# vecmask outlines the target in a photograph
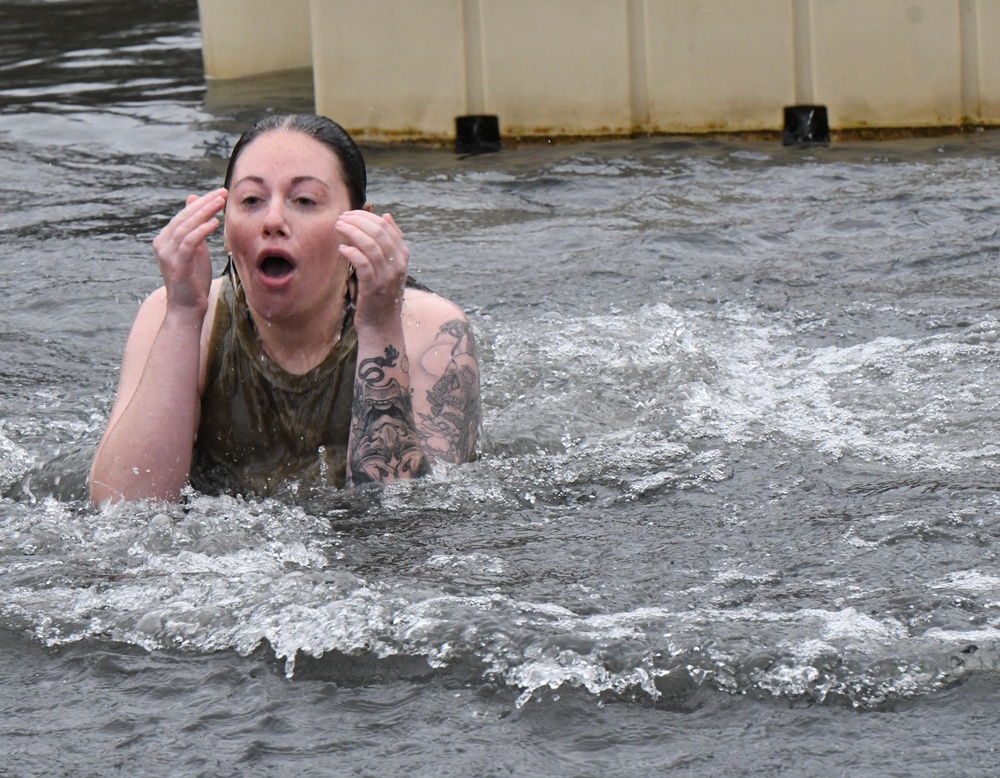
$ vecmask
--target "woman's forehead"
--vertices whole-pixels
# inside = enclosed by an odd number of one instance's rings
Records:
[[[277,175],[284,177],[308,176],[339,181],[341,177],[340,164],[336,154],[324,143],[303,132],[287,129],[275,129],[262,134],[246,146],[235,163],[233,179],[235,184],[247,176],[271,178]]]

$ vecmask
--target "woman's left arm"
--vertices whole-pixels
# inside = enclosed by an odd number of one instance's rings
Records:
[[[364,209],[343,213],[338,221],[339,253],[353,265],[356,274],[357,296],[354,323],[358,338],[358,354],[348,451],[348,479],[354,483],[377,482],[385,483],[425,475],[435,460],[462,462],[473,458],[479,430],[479,370],[474,339],[466,317],[455,305],[430,293],[404,289],[410,255],[400,230],[390,215],[380,216]]]
[[[354,483],[384,483],[425,475],[434,461],[467,462],[474,457],[479,435],[479,365],[474,338],[466,316],[455,304],[428,292],[404,288],[411,254],[392,215],[379,216],[366,209],[342,213],[337,225],[340,255],[354,266],[358,290],[353,325],[358,335],[358,357],[347,454],[347,476]]]

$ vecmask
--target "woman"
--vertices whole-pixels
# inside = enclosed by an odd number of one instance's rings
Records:
[[[233,148],[223,188],[192,197],[153,242],[164,284],[141,305],[126,345],[117,397],[90,472],[91,500],[97,504],[130,499],[176,500],[188,482],[200,489],[269,494],[289,482],[345,483],[390,482],[426,474],[433,461],[463,462],[473,459],[480,420],[479,372],[474,339],[465,314],[451,302],[406,283],[409,251],[392,215],[377,216],[365,202],[366,174],[361,153],[342,127],[324,117],[302,114],[264,118],[247,131]],[[220,226],[219,211],[225,212],[224,243],[230,259],[226,274],[213,280],[207,238]]]

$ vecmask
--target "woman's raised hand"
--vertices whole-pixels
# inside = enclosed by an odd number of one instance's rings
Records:
[[[227,189],[221,188],[200,196],[192,195],[187,198],[186,206],[164,227],[153,243],[167,295],[168,306],[193,309],[203,314],[207,308],[209,290],[212,278],[212,265],[206,238],[220,226],[218,214],[224,208],[228,194]]]
[[[369,327],[380,329],[399,327],[401,322],[402,294],[408,270],[409,252],[400,229],[390,214],[381,216],[366,210],[351,210],[340,215],[337,224],[341,254],[355,269],[358,288],[355,315],[355,325],[362,328]]]

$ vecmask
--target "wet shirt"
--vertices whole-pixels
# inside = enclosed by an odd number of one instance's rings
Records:
[[[310,372],[298,376],[282,369],[266,355],[251,318],[241,286],[226,281],[220,294],[212,329],[206,387],[201,402],[201,418],[194,453],[191,481],[195,489],[207,493],[236,493],[266,496],[292,484],[344,487],[346,473],[346,461],[357,350],[357,336],[350,318],[346,323],[340,338],[324,361]]]

